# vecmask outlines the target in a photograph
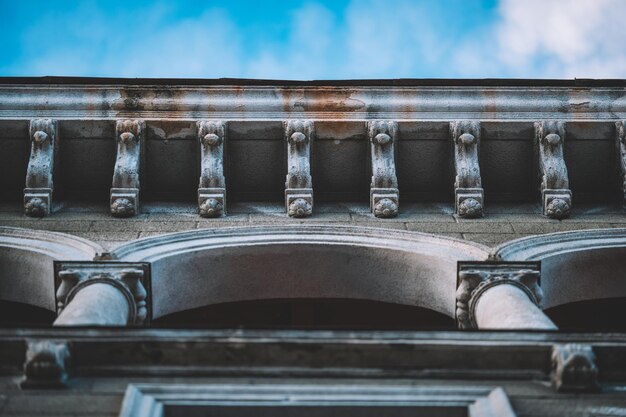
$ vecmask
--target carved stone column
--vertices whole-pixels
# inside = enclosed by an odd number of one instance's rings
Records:
[[[225,123],[221,121],[197,121],[198,135],[198,139],[200,143],[201,153],[201,172],[198,191],[198,205],[200,217],[219,217],[226,214],[226,197],[225,178],[223,172],[223,150],[225,138]]]
[[[285,136],[287,141],[288,153],[288,173],[286,178],[285,191],[285,199],[286,209],[290,217],[307,217],[312,214],[313,204],[313,197],[312,178],[310,172],[310,147],[313,130],[313,122],[306,120],[291,120],[284,122]]]
[[[368,135],[371,147],[371,155],[372,173],[370,193],[370,206],[373,214],[377,217],[388,218],[397,216],[399,205],[399,194],[395,163],[394,145],[396,141],[397,127],[397,122],[392,121],[376,120],[367,123]]]
[[[620,171],[620,182],[622,194],[622,204],[626,205],[626,121],[617,121],[616,124],[616,143],[618,159],[618,164]]]
[[[35,119],[30,121],[30,126],[29,131],[31,142],[31,149],[25,184],[24,195],[24,203],[25,215],[33,217],[43,217],[49,214],[51,210],[53,187],[53,178],[55,154],[55,149],[57,146],[57,124],[55,120],[47,119]]]
[[[543,296],[539,283],[540,271],[538,263],[528,262],[498,263],[460,262],[459,268],[456,297],[457,301],[456,316],[458,327],[464,329],[530,329],[555,330],[556,326],[539,308]]]
[[[564,159],[563,151],[565,135],[565,126],[563,122],[555,121],[535,122],[536,143],[538,147],[543,213],[546,216],[556,219],[561,219],[569,217],[572,203],[572,194],[569,188],[568,171]]]
[[[53,325],[58,326],[98,325],[107,326],[123,326],[144,323],[150,317],[149,307],[147,265],[112,262],[55,262],[57,272],[56,287],[57,311],[58,316]]]
[[[112,215],[118,217],[130,217],[138,214],[140,182],[140,170],[141,148],[142,137],[145,126],[144,121],[134,120],[117,120],[116,125],[117,157],[115,165],[112,186],[110,194],[110,206]]]
[[[456,174],[455,179],[455,209],[457,216],[465,218],[475,218],[483,216],[484,198],[484,191],[482,187],[478,157],[478,153],[480,142],[480,123],[473,121],[456,121],[450,123],[450,131],[452,140],[454,144],[454,162]]]

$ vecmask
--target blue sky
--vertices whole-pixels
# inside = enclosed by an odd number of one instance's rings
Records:
[[[304,0],[186,1],[42,0],[0,0],[0,76],[71,76],[217,78],[221,77],[287,79],[417,78],[626,78],[626,30],[623,22],[626,15],[626,0],[347,0],[325,1]]]

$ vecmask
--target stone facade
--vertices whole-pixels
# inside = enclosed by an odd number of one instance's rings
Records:
[[[0,303],[6,316],[0,335],[0,409],[4,415],[174,416],[189,413],[256,412],[369,413],[373,412],[471,416],[626,416],[626,332],[619,315],[601,306],[626,299],[626,218],[623,213],[625,84],[621,81],[365,82],[260,83],[192,81],[2,79],[0,86],[0,161],[5,172],[0,180]],[[251,302],[290,303],[293,313],[306,299],[315,304],[303,314],[317,317],[332,299],[339,303],[325,329],[310,327],[269,329],[268,315]],[[247,308],[259,313],[257,327],[244,320],[237,329],[219,327],[228,311],[238,314]],[[585,322],[574,327],[558,313],[569,307]],[[402,325],[408,314],[423,317],[422,328]],[[371,323],[349,319],[350,314],[381,318]],[[203,329],[188,329],[192,317]],[[603,332],[610,320],[612,333]]]

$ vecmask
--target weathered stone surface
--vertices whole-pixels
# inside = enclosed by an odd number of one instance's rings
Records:
[[[456,173],[454,185],[455,189],[455,209],[458,216],[464,218],[477,218],[483,216],[484,198],[484,193],[482,186],[478,156],[481,132],[479,122],[467,121],[450,122],[450,134],[454,147],[454,164]]]
[[[572,195],[569,185],[568,171],[565,163],[563,151],[565,136],[565,126],[563,122],[553,121],[535,123],[536,141],[538,148],[543,214],[551,218],[560,219],[569,217],[572,204]]]
[[[117,157],[115,165],[110,198],[111,214],[116,217],[131,217],[135,215],[139,212],[140,165],[141,156],[142,138],[145,127],[145,122],[138,120],[118,120],[116,124]]]
[[[70,357],[70,352],[68,343],[60,340],[32,340],[27,343],[26,359],[24,365],[24,378],[19,385],[25,389],[30,389],[35,388],[39,389],[60,388],[65,387],[68,377],[68,372],[67,367]]]
[[[200,145],[201,163],[201,172],[198,189],[198,209],[201,217],[220,217],[226,214],[226,184],[224,175],[223,160],[223,154],[224,144],[226,137],[226,124],[222,121],[197,121],[198,139]]]
[[[55,167],[56,149],[58,148],[57,127],[57,121],[50,119],[35,119],[30,121],[30,126],[31,150],[26,177],[24,193],[24,210],[26,215],[32,217],[43,217],[51,213],[53,187],[53,176]]]
[[[396,121],[377,120],[373,121],[369,121],[367,125],[368,137],[370,144],[371,164],[372,176],[370,186],[370,205],[372,213],[377,217],[382,218],[390,218],[398,216],[399,202],[399,196],[398,183],[396,175],[395,156],[395,145],[398,127]]]
[[[287,146],[288,171],[285,186],[285,202],[286,210],[289,216],[299,218],[312,216],[313,206],[313,188],[310,163],[310,153],[311,141],[313,133],[313,122],[300,120],[289,120],[284,123],[284,128]]]
[[[591,392],[599,390],[598,379],[599,370],[596,364],[596,358],[592,346],[581,344],[572,343],[568,344],[560,344],[554,345],[551,358],[552,362],[552,384],[555,389],[560,392]]]

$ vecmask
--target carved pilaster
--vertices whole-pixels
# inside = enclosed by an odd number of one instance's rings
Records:
[[[71,303],[76,294],[84,287],[98,283],[105,283],[118,289],[127,300],[129,305],[128,324],[142,324],[148,322],[151,314],[150,307],[150,286],[148,265],[144,263],[112,262],[55,262],[56,278],[55,282],[57,310],[57,316],[61,314],[64,308]]]
[[[307,217],[312,214],[313,202],[313,197],[312,178],[310,172],[310,148],[313,131],[313,122],[306,120],[289,120],[284,122],[285,137],[287,141],[288,155],[288,173],[286,177],[285,194],[285,199],[286,209],[290,217]]]
[[[393,121],[378,120],[367,122],[368,136],[371,148],[371,155],[372,173],[370,193],[370,206],[373,214],[377,217],[388,218],[397,216],[399,205],[399,194],[395,163],[395,156],[394,149],[396,140],[397,128],[397,122]]]
[[[198,121],[197,124],[201,155],[201,172],[198,191],[198,208],[200,216],[205,217],[219,217],[226,214],[226,197],[225,178],[223,172],[223,151],[225,138],[226,124],[222,121]]]
[[[525,293],[535,305],[540,306],[543,297],[543,293],[539,285],[540,271],[540,265],[536,262],[506,262],[496,263],[474,262],[460,262],[458,269],[456,300],[456,320],[459,328],[464,329],[477,328],[475,310],[478,301],[482,294],[492,287],[505,284],[517,287]]]
[[[563,151],[565,136],[565,126],[563,122],[555,121],[535,122],[536,143],[538,147],[543,213],[546,216],[556,219],[562,219],[568,217],[570,213],[572,201],[572,194],[569,188],[568,171],[564,159]]]
[[[455,209],[457,216],[465,218],[475,218],[483,216],[484,198],[484,191],[482,187],[478,156],[480,141],[480,123],[475,121],[456,121],[450,123],[450,130],[451,136],[454,146],[454,162],[456,174],[455,179]]]
[[[25,184],[24,195],[24,203],[25,215],[33,217],[43,217],[49,214],[51,210],[53,187],[53,178],[55,154],[55,149],[57,146],[57,124],[55,120],[47,119],[35,119],[30,121],[29,133],[31,141],[31,149]]]
[[[32,340],[27,342],[27,347],[25,360],[23,369],[24,373],[24,377],[20,384],[21,388],[26,389],[38,389],[61,388],[65,387],[68,377],[68,373],[67,369],[70,357],[70,352],[68,343],[64,341],[46,340]]]
[[[616,141],[618,160],[618,164],[620,171],[620,182],[622,194],[622,204],[626,205],[626,121],[617,121],[616,124]]]
[[[561,344],[553,346],[552,355],[552,384],[555,389],[560,392],[590,392],[599,390],[598,379],[598,368],[596,365],[596,358],[591,346],[589,345],[570,343],[572,344]]]
[[[140,183],[140,169],[141,147],[142,137],[145,126],[145,122],[138,120],[117,120],[116,125],[117,157],[115,165],[112,186],[110,194],[110,205],[112,215],[118,217],[131,217],[138,213]]]

